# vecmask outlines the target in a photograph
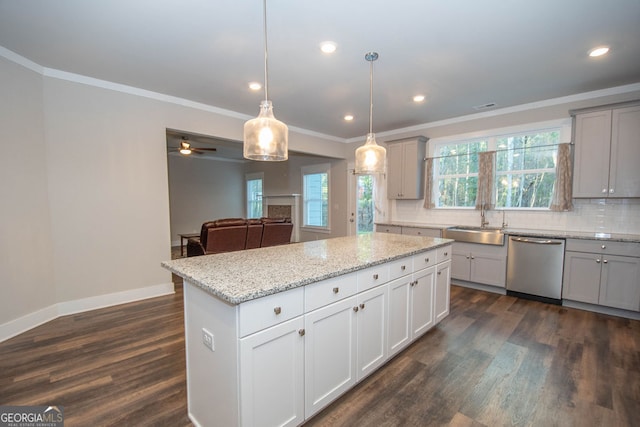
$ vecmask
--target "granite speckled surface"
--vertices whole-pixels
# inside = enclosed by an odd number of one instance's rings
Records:
[[[507,228],[503,232],[508,235],[525,236],[549,238],[557,238],[568,239],[566,238],[602,240],[640,243],[640,235],[631,234],[596,232],[573,231],[565,230],[551,230]],[[432,229],[437,228],[443,229],[456,226],[454,225],[432,224],[423,224],[403,222],[386,222],[384,223],[376,223],[377,225],[394,226],[400,226]]]
[[[231,304],[236,304],[380,264],[440,247],[451,243],[452,240],[435,238],[379,233],[373,233],[364,235],[343,237],[302,243],[194,257],[162,262],[162,266],[203,289],[207,292]]]

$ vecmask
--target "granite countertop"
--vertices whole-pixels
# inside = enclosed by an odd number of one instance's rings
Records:
[[[380,233],[373,233],[356,236],[349,236],[309,242],[186,258],[162,262],[162,266],[198,286],[207,292],[231,304],[236,304],[348,273],[426,251],[449,244],[453,240],[436,238]]]
[[[503,230],[504,234],[536,237],[557,238],[567,239],[568,238],[581,239],[602,240],[626,242],[640,243],[640,235],[634,234],[617,233],[595,232],[560,230],[524,229],[507,227]],[[392,222],[376,223],[377,225],[390,226],[399,226],[423,228],[436,229],[444,229],[456,226],[452,224],[424,224],[404,222]]]

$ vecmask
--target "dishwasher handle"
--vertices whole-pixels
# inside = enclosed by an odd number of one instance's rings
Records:
[[[511,240],[516,242],[523,243],[528,243],[546,245],[559,245],[563,244],[563,241],[553,240],[534,240],[527,238],[515,237],[511,237]]]

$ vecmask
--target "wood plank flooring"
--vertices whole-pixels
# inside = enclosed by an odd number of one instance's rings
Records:
[[[454,286],[451,293],[451,314],[440,324],[378,371],[308,422],[307,426],[636,426],[640,412],[640,322],[483,292]],[[131,426],[189,426],[186,404],[185,364],[181,286],[175,295],[157,298],[60,318],[0,344],[0,405],[64,405],[67,426],[110,425]]]

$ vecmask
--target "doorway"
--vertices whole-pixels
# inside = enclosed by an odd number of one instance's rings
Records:
[[[371,175],[357,175],[353,174],[353,169],[351,166],[348,171],[349,181],[349,203],[350,207],[349,214],[349,235],[354,235],[374,232],[374,227],[375,177]]]

